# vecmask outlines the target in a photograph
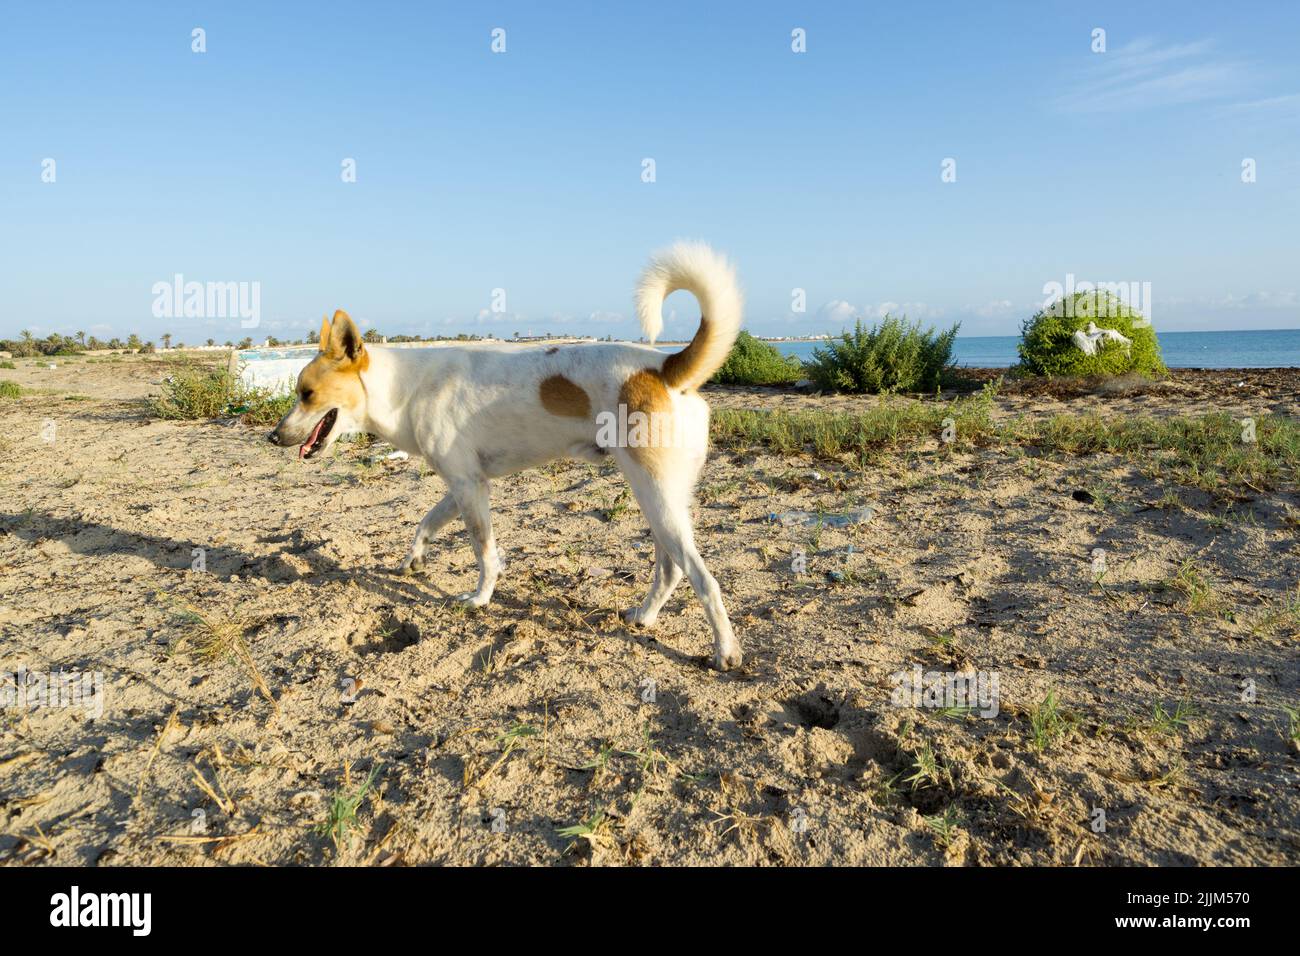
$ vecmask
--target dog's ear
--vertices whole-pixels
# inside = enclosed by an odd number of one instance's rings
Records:
[[[359,330],[354,322],[346,312],[338,310],[334,315],[329,335],[329,346],[328,353],[331,357],[352,362],[356,362],[364,351],[364,344]]]
[[[319,335],[319,344],[318,342],[319,351],[323,353],[328,352],[330,336],[331,331],[329,318],[326,315],[322,320],[322,324]]]

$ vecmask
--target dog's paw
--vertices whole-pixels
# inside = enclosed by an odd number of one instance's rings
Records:
[[[658,614],[646,614],[640,606],[625,609],[622,613],[622,617],[628,624],[639,627],[646,628],[652,627],[655,623],[657,619]]]
[[[714,655],[713,664],[714,668],[720,671],[726,671],[739,667],[743,661],[743,656],[739,644],[729,648],[716,650]]]
[[[395,569],[395,573],[402,576],[411,576],[423,570],[425,562],[422,558],[415,558],[407,557],[399,567]]]
[[[492,595],[476,592],[467,592],[456,596],[455,600],[466,607],[476,609],[486,606],[490,601]]]

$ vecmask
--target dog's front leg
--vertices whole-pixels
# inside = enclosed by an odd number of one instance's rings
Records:
[[[502,566],[493,531],[490,510],[489,483],[485,477],[451,482],[451,493],[455,498],[478,561],[480,574],[477,589],[472,593],[460,595],[458,599],[473,607],[482,607],[490,601]]]
[[[427,545],[437,534],[458,512],[458,506],[454,496],[448,493],[427,513],[420,523],[414,538],[409,554],[399,569],[399,573],[406,575],[413,574],[421,570],[424,564],[424,556]]]

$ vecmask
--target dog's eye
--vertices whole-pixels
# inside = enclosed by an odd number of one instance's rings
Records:
[[[310,389],[305,389],[301,394],[301,400],[304,402],[309,402],[314,392]]]

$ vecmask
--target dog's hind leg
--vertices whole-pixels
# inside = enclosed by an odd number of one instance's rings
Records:
[[[451,493],[455,498],[475,552],[480,571],[478,584],[475,592],[459,595],[458,599],[472,607],[482,607],[490,601],[498,578],[503,566],[495,541],[490,511],[489,485],[486,478],[480,476],[451,482]]]
[[[414,574],[423,568],[424,556],[427,545],[448,522],[457,515],[459,509],[454,496],[448,492],[424,517],[419,525],[407,557],[399,568],[398,573],[405,575]]]
[[[655,563],[651,588],[641,606],[626,610],[623,615],[629,623],[646,627],[653,626],[661,609],[673,592],[683,576],[682,568],[674,562],[663,545],[656,538],[655,555]]]
[[[701,602],[714,635],[714,666],[721,671],[741,665],[742,653],[729,621],[718,584],[705,565],[695,546],[689,511],[690,484],[679,474],[677,487],[671,487],[650,473],[623,449],[618,460],[643,512],[650,523],[657,543],[661,544],[670,560],[684,571]],[[652,585],[651,597],[657,595]]]

